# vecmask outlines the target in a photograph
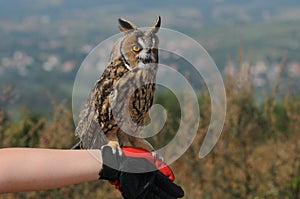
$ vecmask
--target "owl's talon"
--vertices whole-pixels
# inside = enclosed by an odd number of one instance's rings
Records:
[[[121,155],[122,157],[122,150],[118,142],[119,141],[109,141],[106,146],[108,146],[112,148],[112,153],[115,154],[116,152],[117,150],[120,157]]]
[[[121,148],[117,151],[119,152],[119,156],[122,156],[123,152],[122,152]]]
[[[163,163],[164,161],[164,160],[163,156],[156,152],[157,151],[153,151],[151,152],[152,156],[156,159],[160,159]]]

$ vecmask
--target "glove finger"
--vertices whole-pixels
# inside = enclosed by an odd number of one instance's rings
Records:
[[[150,191],[147,195],[145,199],[164,199],[164,198]]]
[[[136,198],[141,199],[145,198],[148,193],[150,189],[149,190],[150,185],[154,183],[154,178],[153,174],[147,173],[134,174],[122,172],[120,176],[120,185],[119,187],[122,194],[125,199],[130,198],[128,199]]]
[[[150,189],[149,192],[147,196],[147,198],[151,199],[155,198],[156,199],[177,199],[177,198],[164,191],[164,190],[154,184],[152,184],[152,186],[148,189]]]
[[[156,171],[158,172],[155,172],[156,177],[155,179],[155,183],[157,187],[161,187],[164,191],[172,196],[177,197],[175,198],[180,198],[184,196],[184,192],[182,188],[181,187],[177,185],[168,178],[161,173],[162,172]]]
[[[139,178],[135,175],[131,175],[127,173],[121,173],[120,178],[120,187],[119,185],[120,190],[122,193],[123,198],[126,199],[134,198],[136,194],[136,191],[139,190]]]

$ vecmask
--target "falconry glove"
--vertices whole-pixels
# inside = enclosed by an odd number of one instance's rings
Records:
[[[100,150],[102,151],[103,167],[99,174],[99,179],[109,180],[113,184],[119,189],[124,199],[174,199],[184,197],[184,192],[181,187],[177,185],[173,182],[174,176],[170,168],[159,160],[154,160],[152,154],[144,150],[131,147],[123,147],[121,152],[119,149],[114,149],[109,146],[105,146]]]

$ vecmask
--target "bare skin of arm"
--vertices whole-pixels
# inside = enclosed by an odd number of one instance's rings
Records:
[[[5,149],[0,149],[0,193],[31,191],[51,189],[73,184],[96,180],[99,178],[99,172],[102,168],[102,156],[100,150],[68,150],[46,149],[22,148],[7,148]]]

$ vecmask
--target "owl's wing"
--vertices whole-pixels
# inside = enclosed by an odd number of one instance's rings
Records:
[[[75,135],[80,138],[80,146],[85,149],[99,149],[104,145],[108,142],[107,141],[106,137],[97,121],[97,114],[96,110],[94,106],[94,102],[96,94],[96,90],[95,87],[94,87],[89,96],[84,108],[81,111],[79,116],[80,120],[77,126],[75,131]]]

